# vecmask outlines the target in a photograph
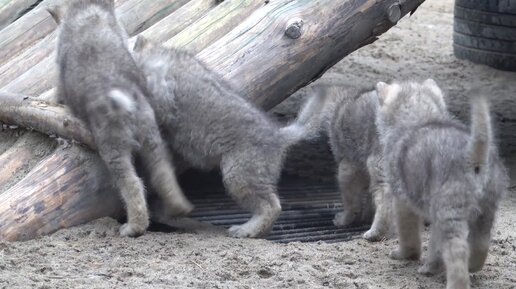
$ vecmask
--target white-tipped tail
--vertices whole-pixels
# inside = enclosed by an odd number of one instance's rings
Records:
[[[308,139],[316,137],[321,127],[322,115],[326,100],[326,92],[324,86],[316,86],[312,88],[314,95],[309,98],[304,104],[299,113],[295,121],[289,125],[280,129],[280,133],[286,138],[289,145],[298,142],[303,139]]]
[[[489,152],[492,140],[492,134],[491,121],[489,111],[489,104],[485,97],[476,96],[471,98],[471,134],[468,146],[469,153],[471,162],[476,171],[480,170],[488,163]]]
[[[113,104],[117,109],[121,109],[126,111],[129,112],[134,112],[136,108],[136,104],[134,100],[131,96],[124,92],[118,89],[112,89],[109,93],[108,95],[110,98]]]

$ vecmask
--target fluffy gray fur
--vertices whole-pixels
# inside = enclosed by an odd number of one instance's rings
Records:
[[[353,223],[370,221],[372,212],[371,197],[373,197],[376,209],[372,226],[364,235],[367,240],[376,241],[386,237],[390,232],[392,206],[391,195],[387,185],[384,181],[381,151],[375,122],[376,112],[379,106],[378,98],[375,91],[366,90],[366,91],[336,86],[314,86],[316,93],[309,101],[321,103],[324,107],[318,121],[316,115],[313,121],[321,123],[321,127],[329,136],[331,149],[338,165],[337,179],[342,198],[343,212],[338,213],[334,219],[334,225],[339,226],[346,226]]]
[[[433,274],[442,270],[445,264],[447,279],[447,288],[469,288],[469,271],[473,272],[481,269],[487,256],[491,231],[500,199],[504,194],[508,186],[508,176],[493,143],[488,105],[485,99],[481,97],[472,98],[471,129],[465,126],[453,118],[448,112],[442,91],[433,80],[429,79],[421,83],[415,82],[395,82],[390,85],[378,82],[377,89],[381,105],[377,115],[377,124],[384,156],[385,172],[395,198],[395,207],[399,240],[399,248],[391,253],[391,257],[397,259],[419,259],[421,252],[420,230],[422,217],[431,221],[431,234],[429,248],[429,255],[419,272],[423,274]]]
[[[132,153],[137,152],[151,177],[151,184],[162,198],[171,214],[184,214],[191,211],[192,207],[183,194],[177,183],[171,162],[161,137],[152,108],[146,100],[146,80],[139,70],[127,48],[125,32],[118,23],[114,13],[114,5],[112,0],[78,0],[69,2],[68,6],[49,11],[60,24],[57,57],[59,72],[58,94],[61,101],[70,107],[73,113],[87,124],[92,132],[99,154],[107,166],[126,204],[128,221],[119,229],[122,236],[136,236],[144,233],[149,223],[143,183],[136,173],[133,164]]]
[[[189,165],[201,169],[220,168],[225,188],[238,204],[252,213],[251,220],[241,225],[232,226],[228,232],[231,237],[261,237],[268,234],[281,211],[276,185],[279,178],[286,149],[309,133],[310,128],[305,125],[302,116],[296,122],[286,127],[281,127],[269,119],[265,114],[243,98],[213,71],[209,69],[192,55],[184,51],[163,48],[139,36],[135,45],[135,59],[146,75],[150,93],[149,101],[154,108],[164,135],[174,153]]]

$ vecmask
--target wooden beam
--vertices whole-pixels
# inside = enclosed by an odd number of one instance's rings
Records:
[[[194,23],[211,9],[217,6],[217,1],[196,0],[192,0],[180,8],[141,33],[141,34],[147,38],[160,43],[165,41],[171,38],[186,28]]]
[[[110,192],[114,189],[109,187],[110,183],[106,176],[107,172],[94,153],[76,147],[69,149],[60,149],[40,163],[35,169],[19,182],[4,193],[0,195],[0,240],[26,240],[50,233],[60,229],[83,223],[87,220],[91,220],[106,216],[117,216],[121,207],[117,194]],[[88,170],[83,169],[86,166]]]
[[[37,4],[38,0],[22,0],[24,1],[16,0],[4,0],[0,2],[0,31],[7,26],[15,20],[22,15],[22,13],[34,5]]]
[[[57,25],[47,12],[43,9],[38,8],[29,13],[14,23],[1,30],[0,37],[0,63],[6,63],[13,57],[18,54],[32,44],[43,38],[55,29]]]
[[[26,133],[20,136],[12,146],[5,152],[0,155],[0,188],[0,192],[6,190],[12,185],[14,185],[16,180],[20,180],[24,176],[26,171],[32,170],[41,160],[43,158],[52,152],[56,142],[49,139],[42,140],[41,135],[36,133]]]
[[[55,31],[57,25],[45,8],[50,5],[62,5],[62,0],[47,0],[36,9],[3,30],[0,34],[0,64],[0,87],[13,93],[20,93],[32,95],[37,95],[51,88],[55,74],[55,57],[56,35]],[[116,12],[120,20],[129,34],[134,34],[152,25],[184,5],[190,0],[178,0],[174,1],[166,0],[153,1],[143,0],[118,0],[114,3],[117,7]]]
[[[168,15],[172,12],[178,9],[190,0],[177,0],[173,1],[167,0],[156,0],[152,1],[144,0],[129,0],[125,3],[117,8],[116,12],[119,19],[129,35],[135,35],[151,26]]]
[[[28,47],[22,52],[14,57],[9,61],[0,66],[0,87],[4,87],[14,80],[22,75],[36,64],[49,57],[55,49],[57,33],[54,31],[47,35],[42,39],[34,43],[34,45]]]
[[[398,19],[389,19],[389,15],[398,8],[400,17],[417,8],[425,0],[409,0],[405,1],[391,0],[380,1],[374,0],[355,0],[345,1],[323,0],[300,0],[298,1],[272,1],[254,13],[236,28],[200,53],[199,57],[211,66],[216,68],[219,73],[242,89],[246,97],[265,109],[270,109],[300,88],[318,78],[328,69],[348,54],[376,40],[378,36],[397,23]],[[286,34],[287,28],[296,21],[302,22],[299,38],[293,39]]]
[[[0,92],[0,97],[2,105],[0,107],[0,122],[8,124],[14,124],[39,131],[48,135],[53,135],[62,136],[70,140],[74,140],[84,144],[95,150],[95,146],[91,133],[86,127],[83,122],[73,116],[65,106],[61,106],[54,103],[50,103],[21,95],[3,92]]]
[[[50,15],[45,9],[49,6],[60,5],[67,0],[46,0],[24,16],[18,20],[1,30],[0,37],[0,63],[6,63],[13,57],[23,52],[24,50],[38,42],[39,40],[44,38],[50,33],[56,29],[57,25]],[[26,0],[22,1],[18,0],[6,0],[6,2],[13,3],[10,5],[27,5],[27,3],[37,1],[31,0]],[[115,5],[119,6],[129,0],[115,0]]]
[[[233,1],[224,1],[190,26],[187,27],[182,31],[164,43],[165,47],[178,47],[187,49],[192,53],[197,53],[230,31],[259,7],[265,5],[263,0],[235,0]]]

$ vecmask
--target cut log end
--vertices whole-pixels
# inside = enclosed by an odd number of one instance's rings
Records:
[[[388,8],[388,17],[389,21],[393,24],[395,24],[400,20],[401,16],[401,9],[399,4],[397,3],[393,4]]]

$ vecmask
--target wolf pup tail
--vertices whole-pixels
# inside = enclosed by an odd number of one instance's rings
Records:
[[[136,107],[136,103],[133,97],[125,92],[119,89],[113,89],[109,91],[108,95],[114,110],[117,111],[125,113],[131,113],[135,111]]]
[[[298,142],[304,139],[309,139],[317,137],[319,131],[321,126],[322,118],[322,114],[327,97],[326,87],[320,85],[312,87],[313,94],[303,105],[295,121],[289,125],[280,129],[280,133],[286,140],[287,145],[289,146]]]
[[[491,120],[489,112],[489,104],[485,97],[475,96],[471,100],[471,135],[468,144],[469,157],[474,169],[476,173],[479,173],[488,162],[489,153],[492,141],[492,133]]]

